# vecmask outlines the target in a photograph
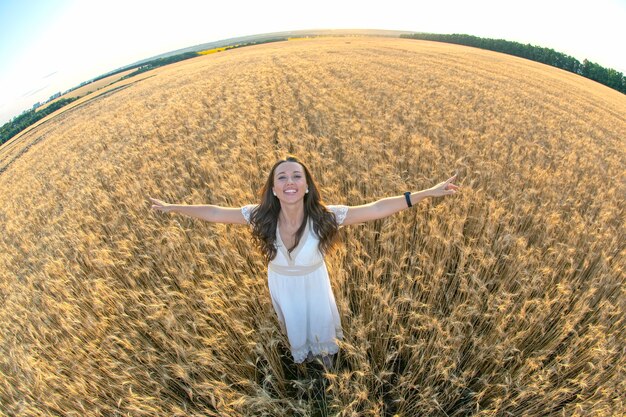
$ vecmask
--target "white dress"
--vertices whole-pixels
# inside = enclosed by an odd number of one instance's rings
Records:
[[[296,363],[302,363],[310,353],[314,355],[338,353],[337,339],[342,339],[343,335],[338,311],[330,283],[328,273],[324,259],[318,248],[319,238],[315,235],[310,219],[298,245],[289,256],[277,226],[276,235],[277,256],[268,264],[268,282],[272,303],[282,328],[288,338],[292,355]],[[332,205],[327,207],[335,214],[338,225],[342,225],[349,206]],[[248,205],[241,208],[244,217],[249,224],[251,213],[258,205]]]

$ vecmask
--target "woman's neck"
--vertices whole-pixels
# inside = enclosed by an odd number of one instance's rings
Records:
[[[302,201],[294,204],[281,204],[281,209],[279,215],[279,219],[281,224],[289,227],[299,227],[302,223],[304,216],[304,205]]]

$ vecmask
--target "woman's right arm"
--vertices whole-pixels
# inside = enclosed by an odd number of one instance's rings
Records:
[[[241,208],[222,207],[213,205],[184,205],[170,204],[152,197],[148,198],[153,202],[152,209],[166,213],[173,212],[210,222],[219,223],[242,224],[247,224]]]

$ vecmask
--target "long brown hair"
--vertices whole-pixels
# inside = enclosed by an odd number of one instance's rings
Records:
[[[261,251],[268,262],[274,259],[277,253],[276,244],[276,233],[279,213],[281,208],[279,200],[272,193],[275,169],[283,162],[295,162],[303,166],[309,192],[304,195],[304,217],[301,225],[296,232],[294,246],[288,249],[289,253],[297,246],[304,232],[307,222],[311,217],[313,225],[313,230],[319,239],[319,250],[325,255],[332,247],[337,237],[338,227],[334,214],[322,203],[318,187],[306,166],[297,158],[292,155],[276,162],[270,172],[267,180],[260,192],[261,202],[257,208],[251,213],[250,221],[253,226],[252,234]]]

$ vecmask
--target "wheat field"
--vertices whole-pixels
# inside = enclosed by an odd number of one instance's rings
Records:
[[[66,111],[0,149],[0,226],[0,416],[621,416],[626,412],[625,297],[626,96],[589,80],[530,61],[472,48],[415,40],[360,37],[308,39],[240,48],[176,63],[151,72],[150,77]],[[429,200],[384,220],[342,228],[340,247],[326,259],[345,334],[333,369],[293,364],[270,303],[265,266],[247,227],[209,223],[150,210],[149,196],[177,203],[240,206],[254,202],[273,162],[289,153],[305,161],[321,186],[325,203],[356,205],[429,187],[457,172],[461,192],[441,200]]]

